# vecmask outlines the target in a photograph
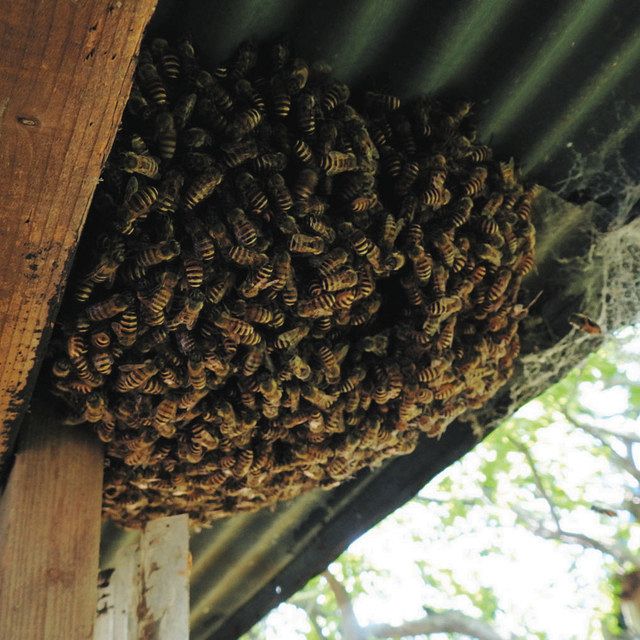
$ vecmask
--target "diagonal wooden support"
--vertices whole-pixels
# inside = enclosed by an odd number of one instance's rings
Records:
[[[31,412],[22,430],[15,462],[5,491],[0,500],[0,638],[27,640],[65,640],[90,638],[94,615],[96,590],[95,579],[98,563],[102,493],[103,455],[101,444],[87,428],[61,426],[44,404],[38,403]]]
[[[97,612],[93,640],[189,640],[189,586],[190,568],[188,516],[181,515],[157,519],[148,523],[137,540],[119,549],[111,566],[100,571]]]
[[[66,0],[0,0],[0,251],[0,413],[0,462],[10,446],[18,421],[26,407],[53,320],[63,292],[71,261],[100,172],[111,146],[130,88],[135,60],[144,29],[153,12],[156,0],[97,0],[77,2]]]

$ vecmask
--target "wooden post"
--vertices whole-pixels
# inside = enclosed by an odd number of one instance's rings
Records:
[[[189,640],[189,582],[190,568],[188,519],[186,515],[158,518],[149,523],[134,542],[119,549],[111,566],[100,572],[98,603],[93,640]]]
[[[69,427],[60,425],[43,404],[38,402],[24,424],[14,465],[5,491],[0,500],[0,638],[27,640],[88,640],[91,636],[95,608],[101,515],[103,460],[102,445],[87,427]]]

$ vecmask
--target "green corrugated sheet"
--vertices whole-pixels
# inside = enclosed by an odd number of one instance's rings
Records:
[[[479,110],[481,136],[503,156],[517,158],[528,176],[552,189],[575,169],[575,155],[606,157],[618,153],[633,163],[640,145],[637,129],[640,122],[640,3],[635,0],[574,0],[570,2],[530,0],[329,0],[231,0],[211,2],[161,1],[152,29],[167,36],[190,33],[205,58],[214,63],[230,53],[240,40],[289,34],[297,52],[309,59],[323,58],[332,64],[337,75],[357,88],[374,87],[394,91],[404,97],[424,92],[472,99]],[[453,433],[431,448],[422,447],[403,461],[331,493],[308,494],[274,511],[234,517],[193,538],[192,623],[194,640],[235,638],[274,604],[318,571],[318,563],[334,557],[353,537],[408,497],[426,480],[474,444],[466,435]],[[114,528],[106,527],[103,552],[107,558],[124,539]]]

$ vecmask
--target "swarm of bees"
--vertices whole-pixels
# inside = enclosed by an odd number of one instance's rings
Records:
[[[469,103],[447,106],[423,97],[403,106],[397,96],[368,92],[358,112],[350,103],[350,88],[332,77],[329,65],[295,59],[281,42],[259,50],[253,43],[242,44],[228,63],[211,71],[203,70],[189,41],[174,46],[155,38],[142,50],[125,116],[92,206],[91,217],[101,229],[89,268],[79,273],[54,343],[51,387],[70,409],[67,423],[90,423],[107,447],[104,513],[118,523],[134,527],[159,514],[186,513],[200,525],[234,512],[254,510],[316,487],[330,488],[391,456],[412,452],[421,432],[436,438],[464,411],[482,406],[510,376],[519,348],[517,329],[528,308],[517,301],[521,280],[533,266],[535,235],[529,216],[536,190],[521,186],[512,163],[493,162],[491,149],[476,142]]]

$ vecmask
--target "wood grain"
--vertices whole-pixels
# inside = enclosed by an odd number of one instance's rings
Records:
[[[0,0],[0,213],[0,375],[0,461],[6,452],[38,373],[38,366],[59,304],[72,258],[104,160],[111,146],[128,95],[137,53],[144,29],[154,9],[156,0],[38,0]]]
[[[103,456],[102,448],[97,438],[86,429],[62,426],[55,421],[42,403],[36,403],[22,430],[15,462],[4,494],[0,501],[0,638],[18,638],[22,640],[87,640],[91,638],[96,602],[102,490]]]
[[[133,541],[119,549],[112,561],[102,569],[93,640],[189,640],[189,593],[190,571],[188,516],[184,514],[175,516],[159,518],[148,523]]]

